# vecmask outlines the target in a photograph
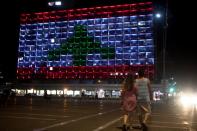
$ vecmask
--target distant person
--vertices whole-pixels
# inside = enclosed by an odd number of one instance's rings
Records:
[[[147,125],[146,125],[147,120],[151,113],[151,108],[150,104],[152,99],[152,91],[150,81],[149,79],[145,77],[144,70],[139,70],[138,74],[139,76],[136,80],[136,85],[138,89],[138,98],[137,96],[139,116],[140,123],[142,127],[143,131],[147,131],[148,129]]]
[[[82,90],[81,97],[85,97],[85,92],[83,91]]]
[[[44,98],[46,99],[48,95],[47,92],[47,90],[44,90]]]
[[[129,130],[131,127],[131,123],[133,114],[136,107],[136,103],[137,89],[135,85],[134,79],[132,75],[130,73],[127,78],[124,81],[122,87],[121,98],[122,102],[121,100],[123,112],[123,125],[122,130],[125,131]]]
[[[47,94],[47,90],[45,90],[44,93],[44,100],[45,98],[48,103],[51,99],[51,97]]]
[[[98,98],[98,93],[96,92],[95,97],[96,101]]]

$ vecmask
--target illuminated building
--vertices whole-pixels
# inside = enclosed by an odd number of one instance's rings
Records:
[[[146,76],[152,79],[154,75],[155,56],[154,53],[153,26],[153,6],[152,2],[142,2],[138,3],[95,7],[51,11],[49,12],[42,12],[22,13],[20,19],[20,29],[18,55],[17,74],[17,79],[22,80],[42,79],[49,80],[80,80],[115,79],[121,79],[126,77],[129,72],[136,73],[141,68],[145,69]]]
[[[109,78],[124,78],[128,73],[130,71],[134,73],[141,67],[145,69],[148,76],[153,78],[154,68],[154,52],[153,33],[152,29],[153,25],[152,2],[145,2],[147,3],[124,4],[122,5],[75,9],[54,11],[50,12],[42,12],[25,14],[21,14],[21,18],[18,62],[17,69],[18,79],[32,79],[32,77],[38,78],[55,79],[78,79],[83,78],[91,79],[98,78],[102,79]]]

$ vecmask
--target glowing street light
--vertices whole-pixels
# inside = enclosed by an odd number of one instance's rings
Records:
[[[163,31],[164,29],[163,36],[163,41],[162,46],[163,44],[162,55],[163,55],[162,58],[162,64],[163,62],[162,69],[162,81],[166,82],[166,46],[167,38],[168,22],[168,0],[166,0],[165,10],[162,14],[158,12],[154,14],[155,19],[159,19],[158,20],[162,18],[163,21],[164,19]]]
[[[161,18],[161,14],[160,13],[156,13],[155,16],[157,18]]]

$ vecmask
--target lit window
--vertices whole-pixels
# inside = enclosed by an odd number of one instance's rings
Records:
[[[53,69],[53,67],[50,67],[51,72]]]
[[[54,2],[48,2],[49,7],[50,6],[53,6],[54,4]]]
[[[23,60],[23,57],[20,57],[19,59],[20,61]]]
[[[55,41],[55,39],[53,37],[51,40],[51,43],[54,43]]]
[[[145,22],[143,21],[139,21],[141,22],[138,22],[139,27],[140,26],[145,25]]]
[[[55,5],[60,6],[61,6],[62,2],[61,4],[61,1],[57,1],[56,0]]]
[[[69,95],[73,96],[73,90],[68,90],[67,93],[67,95]]]
[[[52,90],[51,93],[51,94],[56,95],[56,90]]]
[[[80,91],[76,90],[78,91],[74,91],[74,96],[80,95]]]

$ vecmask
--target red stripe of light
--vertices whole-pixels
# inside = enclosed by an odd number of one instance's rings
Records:
[[[139,69],[144,68],[146,71],[146,75],[151,78],[152,76],[153,78],[154,70],[154,65],[135,65],[131,66],[125,65],[121,65],[117,66],[81,66],[61,67],[53,67],[53,68],[52,72],[49,68],[51,67],[42,67],[37,71],[35,72],[34,68],[18,68],[17,71],[17,78],[20,79],[32,79],[32,77],[48,79],[72,79],[74,78],[88,79],[101,78],[99,79],[114,78],[124,78],[128,72],[136,73]],[[115,75],[115,73],[117,73],[120,75]],[[122,73],[122,75],[119,74]]]
[[[126,15],[124,16],[130,15],[134,15],[139,13],[150,12],[153,10],[152,2],[145,2],[143,3],[128,4],[109,6],[94,7],[88,8],[75,9],[65,10],[56,11],[46,12],[42,12],[22,14],[20,20],[21,24],[30,23],[41,22],[50,22],[57,21],[70,20],[79,19],[96,18],[111,17],[115,16],[119,16]]]

